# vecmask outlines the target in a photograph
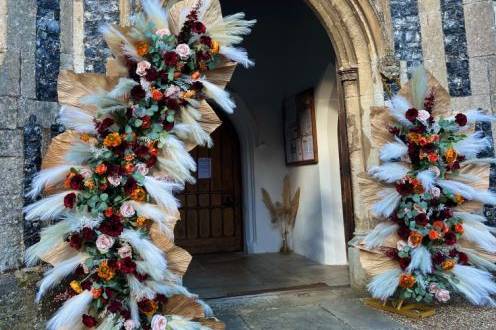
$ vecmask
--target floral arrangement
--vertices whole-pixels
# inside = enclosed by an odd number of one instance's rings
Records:
[[[43,170],[34,178],[29,197],[35,198],[44,190],[49,195],[25,208],[26,219],[61,220],[42,230],[40,241],[26,250],[26,263],[33,266],[41,259],[52,265],[40,282],[37,301],[59,283],[67,283],[54,297],[62,306],[47,323],[47,329],[77,329],[82,328],[113,329],[223,329],[222,323],[212,317],[212,312],[208,306],[182,286],[182,278],[191,258],[188,253],[173,244],[173,228],[179,216],[178,203],[173,194],[187,182],[195,182],[192,173],[197,167],[187,151],[196,145],[212,145],[209,133],[221,123],[205,100],[211,99],[228,112],[233,112],[234,104],[224,88],[238,63],[248,66],[253,64],[243,49],[235,47],[250,30],[255,21],[246,21],[242,13],[223,18],[218,0],[173,1],[164,9],[158,0],[143,0],[143,12],[134,17],[132,26],[124,28],[109,26],[103,28],[103,35],[114,56],[107,64],[107,75],[62,73],[59,78],[60,121],[69,130],[54,139],[43,162]]]
[[[496,205],[496,194],[487,190],[489,164],[496,162],[494,158],[477,159],[478,154],[491,146],[491,140],[478,131],[474,131],[474,123],[495,121],[494,117],[477,110],[452,114],[449,105],[449,98],[446,91],[420,67],[415,73],[409,85],[402,90],[402,95],[395,96],[391,101],[391,107],[375,113],[378,118],[373,118],[373,138],[380,146],[381,165],[373,167],[368,172],[369,178],[362,181],[368,200],[372,201],[372,213],[382,221],[365,238],[362,246],[364,259],[370,258],[370,253],[380,254],[392,260],[381,264],[368,286],[370,293],[375,297],[383,300],[393,297],[402,300],[430,303],[434,301],[447,302],[453,294],[461,294],[472,303],[478,305],[496,305],[491,296],[496,293],[496,284],[490,272],[496,271],[496,238],[492,235],[496,230],[485,225],[486,218],[477,213],[484,204]],[[384,122],[388,122],[388,132],[383,131]],[[369,179],[379,180],[380,184]]]

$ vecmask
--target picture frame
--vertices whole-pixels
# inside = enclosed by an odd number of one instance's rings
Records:
[[[285,161],[287,166],[298,166],[309,165],[318,163],[318,150],[316,129],[315,106],[314,87],[285,99],[283,105],[283,121],[284,135]]]

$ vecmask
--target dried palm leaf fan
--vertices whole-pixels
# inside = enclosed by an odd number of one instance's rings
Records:
[[[448,301],[453,294],[459,294],[475,305],[496,305],[492,297],[496,292],[496,284],[491,273],[496,271],[496,239],[493,234],[496,230],[485,225],[486,218],[480,214],[483,204],[496,205],[496,194],[488,190],[489,164],[496,162],[494,158],[477,159],[478,154],[490,147],[491,141],[480,132],[474,130],[476,122],[493,122],[496,118],[477,109],[454,114],[451,110],[449,94],[424,68],[418,68],[411,79],[392,100],[390,107],[373,109],[371,116],[371,131],[373,146],[379,150],[381,164],[360,175],[359,180],[364,204],[379,223],[365,238],[359,246],[361,262],[366,272],[372,277],[368,288],[373,297],[385,301],[389,299],[427,303]],[[387,133],[384,128],[384,122],[388,123]]]
[[[172,193],[183,188],[184,182],[194,182],[195,163],[188,151],[196,145],[211,146],[210,134],[220,125],[220,121],[206,101],[211,99],[227,112],[232,112],[235,106],[225,88],[238,62],[248,67],[253,64],[243,49],[237,47],[256,21],[246,21],[242,13],[222,18],[219,0],[189,0],[168,2],[164,9],[160,0],[142,0],[142,11],[133,18],[130,27],[106,26],[101,30],[113,56],[108,62],[106,75],[62,71],[59,76],[58,93],[61,105],[60,120],[68,130],[53,140],[43,161],[41,172],[34,178],[30,198],[45,192],[45,197],[25,208],[26,220],[61,220],[42,230],[40,241],[26,250],[26,265],[33,265],[42,260],[52,265],[40,282],[37,301],[55,287],[63,304],[47,323],[48,330],[95,328],[106,329],[224,329],[224,324],[213,317],[211,309],[182,285],[182,278],[192,258],[186,251],[174,245],[174,226],[179,217],[178,203]],[[70,287],[57,287],[61,282],[70,283]]]
[[[290,253],[291,251],[289,244],[289,238],[293,231],[299,206],[300,188],[298,188],[291,199],[291,190],[290,179],[288,175],[286,175],[283,181],[282,202],[273,202],[268,192],[262,188],[262,195],[263,201],[270,214],[272,224],[279,225],[282,239],[282,245],[280,251],[282,253]]]

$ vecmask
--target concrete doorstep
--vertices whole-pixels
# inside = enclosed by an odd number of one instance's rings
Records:
[[[408,329],[403,325],[398,323],[382,312],[374,310],[364,305],[360,297],[356,296],[349,287],[334,288],[321,286],[316,286],[306,289],[299,289],[223,298],[206,300],[213,308],[217,317],[224,321],[228,330],[263,329],[294,330],[315,329]]]

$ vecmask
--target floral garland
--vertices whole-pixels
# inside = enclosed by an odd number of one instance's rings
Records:
[[[207,80],[208,73],[218,68],[234,68],[232,61],[241,62],[247,66],[252,64],[243,49],[232,47],[242,40],[241,36],[249,33],[254,21],[245,21],[243,13],[222,18],[218,1],[184,1],[169,5],[165,11],[157,0],[143,0],[143,12],[134,17],[134,25],[127,29],[109,26],[104,29],[104,36],[114,55],[122,76],[109,90],[98,88],[79,99],[80,108],[69,104],[62,107],[59,120],[75,133],[79,140],[72,140],[63,157],[64,163],[41,171],[34,180],[30,197],[35,197],[44,189],[66,189],[26,207],[26,219],[63,219],[59,222],[43,230],[40,241],[26,251],[26,261],[30,266],[42,258],[53,265],[39,285],[38,300],[52,287],[67,278],[69,285],[56,296],[56,300],[65,303],[46,325],[50,329],[80,328],[81,322],[86,328],[111,329],[208,329],[217,322],[175,313],[173,302],[179,295],[191,300],[190,304],[201,309],[199,316],[211,316],[211,309],[182,286],[180,276],[170,268],[171,258],[155,240],[153,233],[172,243],[174,225],[178,215],[178,204],[172,193],[186,182],[195,182],[190,172],[195,170],[195,164],[182,141],[192,144],[211,145],[209,134],[199,123],[207,96],[231,113],[235,105],[223,88]]]
[[[488,169],[488,164],[495,159],[477,159],[477,154],[490,147],[491,141],[479,132],[470,133],[476,121],[493,121],[494,117],[475,110],[446,117],[434,118],[441,110],[436,105],[440,88],[429,84],[429,77],[421,67],[416,72],[410,85],[410,94],[413,105],[404,96],[395,96],[389,109],[389,120],[394,121],[388,128],[390,141],[381,147],[380,158],[384,164],[369,169],[369,175],[373,178],[394,186],[383,189],[380,195],[383,199],[375,202],[372,209],[375,214],[390,221],[380,223],[365,239],[364,244],[366,250],[378,249],[395,262],[391,269],[380,273],[373,278],[368,287],[373,296],[384,300],[390,297],[427,303],[448,301],[453,293],[463,294],[474,305],[494,305],[491,295],[496,293],[496,285],[490,272],[496,270],[496,238],[490,233],[496,231],[484,225],[485,217],[468,211],[480,209],[481,204],[474,207],[470,203],[496,204],[495,193],[475,189],[479,179],[476,168]]]

